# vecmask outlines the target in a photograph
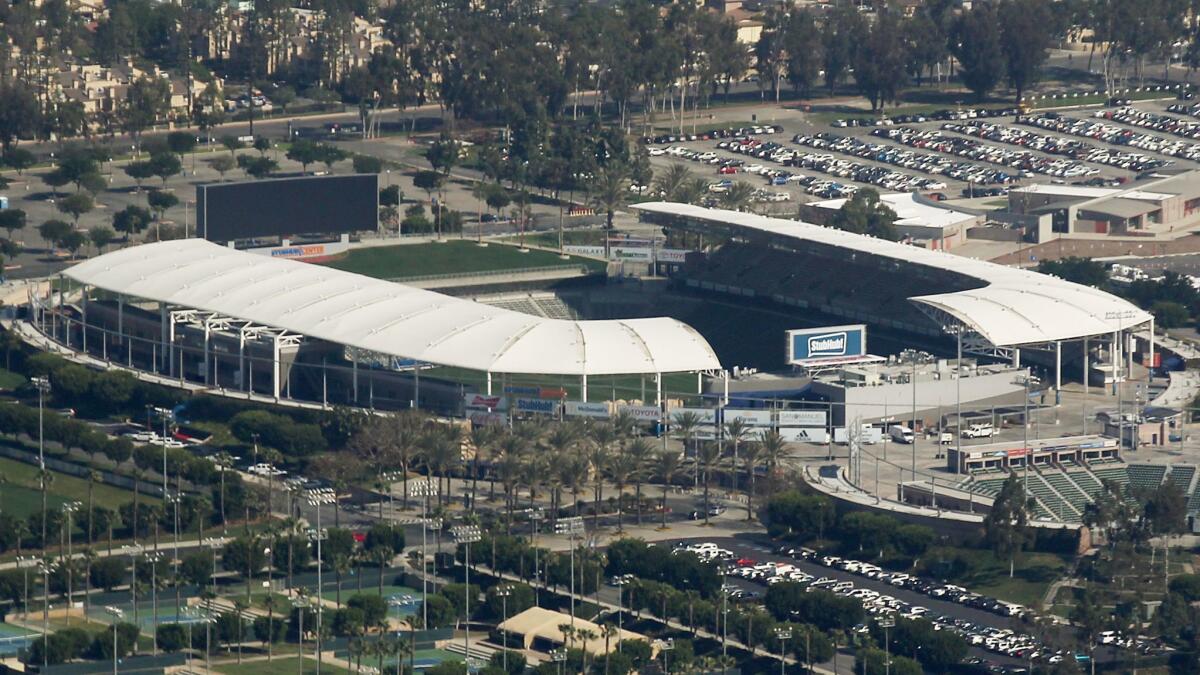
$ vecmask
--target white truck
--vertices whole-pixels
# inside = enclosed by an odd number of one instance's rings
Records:
[[[914,434],[911,429],[904,425],[891,425],[888,431],[890,437],[893,442],[908,444],[914,443]]]
[[[882,431],[879,427],[863,424],[859,437],[859,442],[864,445],[870,445],[882,442]],[[847,428],[834,428],[834,442],[840,445],[846,445],[849,443],[848,432]]]
[[[962,438],[990,438],[995,434],[993,426],[988,422],[983,424],[972,424],[962,431]]]

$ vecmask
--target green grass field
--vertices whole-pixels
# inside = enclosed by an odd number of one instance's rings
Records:
[[[605,263],[584,258],[574,257],[563,259],[551,252],[532,250],[523,253],[516,247],[494,243],[484,248],[469,240],[453,240],[442,243],[415,244],[354,249],[342,258],[328,263],[330,267],[378,278],[397,279],[434,275],[515,270],[553,266],[585,265],[591,270],[601,269]]]
[[[565,245],[583,245],[598,246],[604,244],[605,232],[601,230],[589,230],[564,230],[563,235],[563,241]],[[559,240],[558,231],[554,232],[542,232],[526,235],[524,239],[526,244],[557,249]],[[520,241],[520,235],[503,236],[502,241],[517,245]]]
[[[213,672],[225,675],[293,675],[303,672],[316,672],[316,662],[310,658],[305,658],[302,665],[298,662],[298,658],[293,656],[285,658],[277,657],[269,662],[264,659],[247,662],[240,664],[218,665]],[[327,663],[321,663],[321,672],[333,675],[348,675],[351,671],[333,666]]]
[[[991,552],[972,549],[954,549],[948,548],[931,549],[932,555],[926,556],[926,565],[939,558],[947,557],[950,551],[961,551],[964,556],[969,555],[974,562],[973,568],[960,575],[953,576],[948,581],[965,587],[974,592],[1030,607],[1037,608],[1051,583],[1063,575],[1068,561],[1062,556],[1050,553],[1027,553],[1017,560],[1013,577],[1009,577],[1008,560],[998,560]]]
[[[0,474],[5,480],[0,486],[0,507],[4,512],[25,518],[31,513],[40,510],[40,491],[36,466],[5,458],[0,458]],[[88,493],[88,480],[51,471],[52,479],[47,500],[50,507],[55,508],[70,500],[86,502]],[[96,482],[94,489],[95,503],[114,510],[133,499],[133,492]],[[159,503],[159,499],[141,495],[142,503]]]

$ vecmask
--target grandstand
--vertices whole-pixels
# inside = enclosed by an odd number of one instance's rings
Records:
[[[1086,508],[1102,492],[1104,483],[1113,483],[1118,486],[1126,500],[1132,503],[1138,495],[1158,489],[1164,482],[1176,486],[1188,497],[1187,511],[1192,514],[1200,513],[1200,483],[1196,466],[1189,464],[1129,464],[1112,460],[1078,465],[1052,467],[1039,466],[1029,472],[1029,492],[1035,500],[1035,518],[1068,523],[1080,523]],[[972,474],[956,487],[993,499],[999,492],[1009,473],[992,470]],[[1013,470],[1019,478],[1025,478],[1020,469]]]
[[[573,320],[581,319],[579,314],[565,303],[562,299],[553,293],[546,292],[515,295],[506,295],[477,298],[479,302],[490,306],[502,308],[535,316],[552,319]]]

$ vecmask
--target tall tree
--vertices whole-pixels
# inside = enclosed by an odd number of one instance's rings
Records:
[[[1035,0],[1009,0],[999,6],[1000,34],[1000,43],[1003,51],[1009,85],[1015,90],[1016,101],[1020,102],[1028,86],[1035,81],[1038,70],[1047,58],[1051,37],[1052,17],[1046,3]]]
[[[897,93],[905,78],[907,56],[899,21],[893,12],[885,11],[880,13],[866,40],[859,47],[854,57],[855,79],[859,90],[871,103],[872,111],[880,109],[887,103],[897,103]]]
[[[1010,564],[1010,579],[1014,574],[1015,560],[1026,547],[1032,542],[1033,532],[1029,527],[1029,513],[1032,507],[1032,499],[1027,496],[1021,480],[1016,474],[1011,473],[994,499],[992,507],[984,520],[985,538],[997,556],[1007,558]]]
[[[999,22],[995,6],[990,3],[978,3],[962,14],[955,25],[952,42],[955,46],[953,51],[961,66],[960,73],[964,84],[982,101],[996,87],[1005,71],[1004,51],[1000,39]]]

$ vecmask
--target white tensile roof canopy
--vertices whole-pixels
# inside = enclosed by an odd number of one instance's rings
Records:
[[[81,263],[63,272],[70,279],[112,292],[257,323],[328,341],[407,359],[486,372],[549,375],[603,375],[689,372],[720,369],[719,359],[704,338],[690,326],[670,318],[587,321],[558,320],[534,316],[322,266],[242,252],[197,238],[127,247]]]
[[[1080,339],[1132,328],[1152,320],[1150,314],[1127,301],[1104,291],[1033,271],[1015,268],[798,221],[668,202],[652,202],[633,205],[636,210],[711,222],[715,225],[797,240],[822,244],[957,273],[979,280],[979,288],[955,292],[910,297],[910,301],[932,307],[949,315],[997,347],[1011,347]]]

